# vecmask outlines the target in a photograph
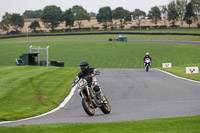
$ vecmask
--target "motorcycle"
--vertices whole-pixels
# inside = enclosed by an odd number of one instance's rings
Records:
[[[148,58],[146,58],[144,62],[146,64],[144,65],[145,67],[146,72],[148,72],[150,68],[151,60]]]
[[[87,80],[83,78],[80,79],[77,83],[78,92],[80,95],[82,99],[82,105],[84,110],[89,116],[93,116],[95,113],[95,108],[97,108],[99,107],[104,114],[108,114],[112,111],[111,110],[110,104],[108,100],[104,95],[105,99],[105,101],[102,101],[101,99],[93,89],[94,87],[98,85],[98,83],[96,77],[97,74],[93,74],[95,75],[91,75],[92,79],[92,83],[91,87],[88,87]]]

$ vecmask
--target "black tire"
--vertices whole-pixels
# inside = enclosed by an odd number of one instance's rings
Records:
[[[100,107],[101,111],[105,114],[109,114],[111,111],[111,107],[109,102],[105,96],[104,96],[107,102],[108,103],[104,104]]]
[[[147,63],[146,68],[146,72],[150,71],[149,70],[149,65]]]
[[[82,98],[82,105],[85,112],[90,116],[94,116],[95,112],[95,110],[93,106],[91,106],[90,100],[87,98]]]

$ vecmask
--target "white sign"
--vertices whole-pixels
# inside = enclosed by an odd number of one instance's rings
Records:
[[[199,71],[198,67],[186,67],[186,74],[190,74],[199,73]]]
[[[172,67],[172,63],[162,63],[162,67],[165,68],[171,68]]]

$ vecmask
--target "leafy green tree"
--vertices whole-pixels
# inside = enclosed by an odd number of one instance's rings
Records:
[[[107,23],[111,22],[112,24],[112,11],[110,7],[103,7],[99,9],[99,12],[96,17],[97,18],[97,22],[102,23],[103,23],[104,29],[108,29],[107,28],[109,24]]]
[[[124,15],[125,17],[124,18],[125,22],[132,21],[131,12],[127,10],[124,10]]]
[[[124,23],[125,25],[127,21],[131,21],[131,14],[128,10],[124,10],[123,7],[118,7],[114,10],[113,11],[113,18],[115,19],[119,19],[120,21],[120,28],[123,29],[124,27]]]
[[[71,8],[67,10],[66,10],[63,15],[63,19],[65,22],[66,27],[68,27],[69,25],[70,28],[74,26],[74,24],[75,18]]]
[[[53,32],[57,26],[58,28],[58,26],[62,21],[62,12],[60,8],[61,7],[58,7],[53,5],[51,6],[46,6],[43,11],[41,18],[41,19],[46,27],[48,28],[52,28],[51,29]]]
[[[195,14],[195,20],[197,21],[197,25],[200,27],[199,21],[200,11],[200,0],[191,0],[192,6],[193,6],[193,10]]]
[[[159,19],[160,21],[161,17],[161,13],[160,9],[156,6],[154,7],[152,7],[148,14],[148,16],[151,20],[152,18],[152,20],[155,24],[156,26]]]
[[[10,26],[10,22],[11,14],[10,14],[6,12],[4,16],[2,16],[2,21],[0,23],[0,29],[1,29],[6,32],[8,33],[9,31]]]
[[[81,28],[82,20],[88,20],[89,22],[90,18],[89,13],[81,6],[76,5],[72,7],[72,11],[74,15],[76,21],[77,19],[78,23],[78,27]]]
[[[24,19],[29,18],[40,18],[42,14],[42,10],[37,10],[33,11],[29,10],[26,10],[23,14]]]
[[[171,1],[168,5],[168,20],[171,21],[172,21],[172,26],[175,27],[175,23],[177,20],[179,16],[177,12],[176,5],[175,1]]]
[[[32,22],[31,25],[30,24],[28,28],[32,29],[35,33],[36,32],[36,28],[40,28],[40,26],[39,22],[35,20],[35,21]]]
[[[165,6],[161,6],[161,14],[165,15],[164,16],[163,19],[165,20],[163,20],[166,27],[166,21],[167,13],[168,11],[167,6],[163,5]]]
[[[4,31],[8,33],[9,27],[10,26],[5,25],[7,24],[3,22],[5,21],[1,21],[0,24],[0,28],[3,32]]]
[[[24,20],[23,16],[20,16],[20,14],[17,14],[15,13],[11,15],[10,21],[10,25],[13,26],[13,27],[17,33],[19,30],[19,28],[23,28],[24,24]]]
[[[181,23],[182,27],[183,25],[183,18],[185,14],[186,10],[187,0],[176,0],[176,4],[177,12],[179,16]]]
[[[186,11],[184,19],[185,20],[188,25],[189,23],[189,28],[191,23],[192,25],[192,19],[193,19],[195,15],[194,16],[193,8],[191,3],[187,3],[189,4],[186,6]]]
[[[141,22],[141,20],[145,18],[146,17],[146,13],[143,11],[139,9],[135,9],[132,13],[133,20],[134,18],[137,22],[137,25],[140,26]]]
[[[162,5],[164,6],[160,6],[161,8],[160,12],[161,10],[161,14],[165,15],[164,16],[164,17],[168,17],[167,16],[168,9],[166,5]]]

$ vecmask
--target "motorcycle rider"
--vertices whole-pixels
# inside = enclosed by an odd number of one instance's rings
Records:
[[[96,74],[94,75],[99,75],[100,73],[100,71],[99,70],[94,68],[90,68],[89,65],[88,61],[84,60],[85,61],[81,61],[79,65],[80,66],[81,72],[79,72],[76,78],[72,84],[71,87],[72,85],[72,87],[76,85],[76,83],[80,80],[78,79],[85,78],[87,80],[88,86],[89,87],[91,87],[92,83],[92,79],[91,75]],[[92,89],[95,91],[102,102],[106,101],[105,97],[104,97],[100,88],[98,84]]]
[[[148,52],[147,52],[144,57],[143,60],[144,68],[145,66],[145,62],[144,64],[145,60],[145,59],[149,58],[151,62],[150,64],[150,68],[151,66],[152,61],[151,57]]]

